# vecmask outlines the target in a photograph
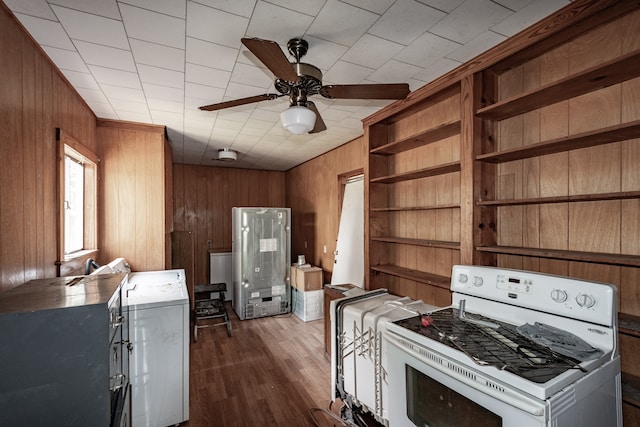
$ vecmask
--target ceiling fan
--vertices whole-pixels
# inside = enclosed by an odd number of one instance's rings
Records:
[[[242,43],[275,75],[274,86],[278,93],[270,93],[217,103],[199,107],[200,110],[213,111],[267,100],[271,100],[284,96],[289,96],[290,108],[281,113],[281,120],[284,127],[295,134],[316,133],[326,130],[326,126],[313,102],[307,99],[313,95],[318,95],[331,99],[404,99],[409,93],[409,87],[407,83],[391,84],[322,85],[322,72],[317,67],[299,61],[308,52],[308,44],[303,38],[294,38],[288,41],[287,46],[288,50],[295,59],[295,64],[289,61],[278,44],[273,41],[256,38],[241,38]]]

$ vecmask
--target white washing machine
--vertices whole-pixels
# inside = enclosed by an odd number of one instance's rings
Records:
[[[125,304],[129,307],[130,339],[132,346],[130,374],[132,389],[132,425],[138,427],[163,427],[187,421],[189,417],[189,323],[190,309],[184,269],[130,273],[127,284],[123,293]]]

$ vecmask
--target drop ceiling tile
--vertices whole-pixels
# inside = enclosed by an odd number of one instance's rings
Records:
[[[404,48],[405,46],[367,34],[365,34],[348,50],[342,58],[342,60],[375,69],[381,66]]]
[[[422,67],[427,67],[454,51],[463,45],[441,37],[428,32],[422,35],[393,58],[395,59],[410,64]]]
[[[270,2],[284,8],[290,9],[295,11],[314,16],[320,11],[326,0],[270,0]]]
[[[81,72],[68,70],[61,70],[65,76],[74,87],[74,88],[78,90],[85,89],[102,92],[100,87],[90,73]]]
[[[173,102],[178,102],[182,104],[184,103],[184,91],[183,89],[164,86],[143,82],[142,84],[145,95],[147,98],[151,98],[160,99]]]
[[[140,81],[137,74],[135,73],[107,68],[94,65],[88,65],[91,72],[98,83],[103,84],[118,86],[135,89],[141,89]]]
[[[170,126],[175,129],[182,129],[183,125],[183,117],[182,113],[168,112],[167,111],[155,110],[150,109],[149,111],[154,124],[157,124]]]
[[[124,113],[118,115],[121,120],[150,124],[152,123],[151,116],[147,113],[122,112]]]
[[[196,99],[200,102],[201,106],[203,101],[209,101],[209,103],[213,103],[222,101],[224,94],[224,89],[187,82],[185,85],[185,96]]]
[[[359,38],[378,20],[379,15],[367,11],[335,0],[329,0],[315,19],[309,28],[308,33],[316,37],[348,46],[352,45]]]
[[[62,70],[68,70],[88,73],[89,70],[79,54],[75,51],[46,46],[44,46],[43,49],[56,65],[56,66]]]
[[[29,33],[40,45],[53,47],[70,50],[76,50],[64,29],[60,23],[44,19],[34,17],[22,14],[16,14],[16,16]]]
[[[420,72],[423,68],[393,60],[386,63],[369,76],[368,79],[378,83],[403,83],[409,80],[414,75]]]
[[[228,84],[231,74],[230,72],[215,69],[194,64],[188,63],[186,64],[185,81],[188,82],[221,88],[226,88]]]
[[[250,116],[251,112],[234,110],[232,109],[226,109],[218,111],[218,120],[224,120],[240,122],[244,123]]]
[[[117,115],[113,109],[110,104],[106,103],[94,102],[88,102],[89,106],[96,115],[97,116],[103,118],[108,115],[109,116],[113,116],[117,117]]]
[[[187,37],[186,42],[186,58],[187,62],[228,71],[232,71],[240,50],[197,39],[191,37]]]
[[[130,101],[122,99],[117,99],[109,97],[110,103],[116,111],[120,114],[124,112],[130,112],[142,114],[148,114],[149,112],[146,102],[143,103]]]
[[[18,13],[49,20],[58,21],[55,15],[52,11],[48,3],[44,0],[3,0],[6,5],[11,9],[14,14]]]
[[[166,0],[162,1],[154,0],[123,0],[128,4],[145,9],[157,11],[157,12],[175,17],[185,19],[186,15],[186,0]]]
[[[493,31],[509,37],[514,35],[523,29],[539,21],[570,2],[566,0],[550,0],[544,1],[538,0],[530,3],[520,10],[503,21],[491,28]]]
[[[241,44],[241,37],[243,37],[249,21],[247,18],[229,13],[193,2],[188,2],[187,7],[187,23],[186,34],[188,36],[230,47],[238,49]]]
[[[506,37],[492,31],[488,31],[474,38],[473,40],[445,56],[448,58],[463,63],[473,58],[483,52],[495,46],[506,39]]]
[[[57,0],[53,1],[49,0],[49,2],[72,9],[104,17],[119,20],[120,16],[116,0],[102,0],[98,1],[76,0]]]
[[[343,61],[338,61],[325,75],[323,80],[326,85],[329,82],[335,84],[359,84],[371,74],[374,70],[370,68],[360,66]]]
[[[107,18],[54,5],[51,5],[52,8],[68,35],[73,39],[81,40],[123,49],[128,49],[129,47],[126,33],[122,22],[114,19]]]
[[[120,3],[120,8],[125,26],[129,37],[181,49],[185,47],[185,20]]]
[[[335,43],[308,35],[304,35],[304,39],[309,43],[309,48],[307,54],[303,57],[303,62],[309,63],[323,70],[327,70],[333,66],[347,51],[348,47]]]
[[[100,45],[79,40],[73,40],[74,43],[82,59],[88,64],[97,65],[105,67],[134,72],[137,70],[130,50],[121,49]]]
[[[382,14],[393,4],[395,0],[341,0],[344,2],[352,5],[369,11],[378,14]]]
[[[230,82],[225,93],[225,98],[232,99],[248,97],[259,95],[263,93],[262,88],[254,86],[250,86],[242,83]],[[256,104],[247,104],[251,111],[255,108]],[[239,109],[243,107],[241,107],[235,107]]]
[[[514,11],[516,11],[520,10],[535,0],[493,0],[497,3],[505,7]],[[546,1],[548,0],[543,0]]]
[[[100,84],[101,87],[107,98],[112,99],[118,99],[141,103],[146,103],[146,99],[142,90],[138,89],[127,88],[119,86],[115,86],[106,84]]]
[[[466,0],[417,0],[419,2],[437,9],[448,13],[454,10],[461,4]],[[528,1],[530,0],[525,0]]]
[[[106,113],[102,113],[98,116],[96,113],[97,117],[99,117],[104,119],[108,119],[117,120],[121,118],[116,114],[108,113],[108,112]],[[95,112],[94,113],[95,115]]]
[[[88,88],[79,88],[78,91],[82,98],[88,103],[97,103],[108,104],[108,101],[104,94],[101,90],[90,89]]]
[[[242,16],[248,18],[250,18],[256,4],[256,0],[193,0],[193,2],[202,4],[213,8],[222,10],[233,14]]]
[[[184,89],[184,73],[177,71],[140,64],[138,66],[138,72],[140,79],[143,83],[150,83],[165,86],[181,89]]]
[[[260,88],[269,88],[274,82],[272,73],[267,70],[255,66],[242,64],[237,64],[231,75],[230,81]]]
[[[142,64],[160,67],[177,71],[184,71],[185,50],[157,44],[131,38],[130,43],[134,58],[137,63]]]
[[[406,46],[415,40],[422,34],[445,16],[445,13],[423,4],[412,0],[399,0],[367,31],[382,38],[402,44]]]
[[[415,74],[413,77],[414,78],[424,82],[428,83],[443,75],[461,65],[462,63],[446,58],[443,58],[432,65]]]
[[[303,35],[312,23],[314,17],[285,8],[283,8],[260,0],[257,4],[246,32],[247,36],[275,41],[284,47],[289,39]]]
[[[501,22],[510,16],[513,12],[497,4],[490,0],[468,0],[432,27],[429,31],[434,34],[464,44],[470,41],[475,37],[483,33],[495,25]]]
[[[147,103],[150,110],[153,111],[155,110],[160,111],[172,113],[179,113],[181,116],[182,121],[182,113],[184,109],[184,105],[183,102],[177,102],[169,101],[162,99],[155,99],[147,95]]]
[[[280,118],[280,112],[267,110],[261,108],[257,108],[251,113],[251,118],[254,119],[265,122],[270,122],[272,127],[274,122],[279,122]]]

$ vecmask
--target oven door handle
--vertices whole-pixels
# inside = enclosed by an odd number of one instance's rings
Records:
[[[385,337],[388,343],[395,346],[402,351],[443,374],[496,399],[536,416],[544,416],[544,404],[540,401],[529,398],[506,387],[497,384],[492,380],[472,371],[465,367],[438,353],[400,337],[395,336],[393,332],[386,330]],[[464,375],[467,371],[472,375]],[[474,378],[482,379],[480,382]],[[489,387],[488,383],[494,385]],[[417,347],[420,351],[416,350]]]

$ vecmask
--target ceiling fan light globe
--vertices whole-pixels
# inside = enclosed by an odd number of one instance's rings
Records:
[[[292,106],[281,113],[280,117],[282,126],[293,134],[304,134],[310,132],[314,127],[316,120],[316,114],[311,110],[305,107],[299,106]]]

